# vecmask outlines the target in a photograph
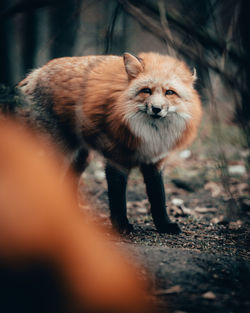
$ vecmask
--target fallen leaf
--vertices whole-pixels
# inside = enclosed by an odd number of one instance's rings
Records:
[[[201,207],[197,207],[194,209],[196,213],[204,214],[209,213],[213,213],[217,212],[217,208],[213,208]]]
[[[183,210],[185,215],[190,215],[194,213],[192,209],[186,207],[182,207]]]
[[[140,207],[136,209],[138,213],[147,213],[148,212],[146,208],[142,207]]]
[[[203,294],[202,295],[203,298],[206,299],[212,300],[216,299],[216,295],[211,291],[209,291]]]
[[[204,189],[210,191],[212,196],[213,197],[217,197],[221,192],[221,187],[216,183],[211,181],[211,182],[206,183],[204,187]]]
[[[163,295],[170,294],[179,293],[183,290],[182,289],[180,285],[176,285],[167,289],[161,289],[156,291],[155,294],[156,295]]]
[[[216,224],[222,223],[223,222],[225,218],[224,215],[219,215],[221,216],[215,217],[211,220],[211,223]]]

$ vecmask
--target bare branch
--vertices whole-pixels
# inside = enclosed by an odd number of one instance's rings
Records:
[[[165,33],[162,28],[159,22],[150,16],[145,14],[141,9],[137,7],[128,0],[119,0],[123,7],[125,11],[133,17],[146,29],[152,33],[158,38],[165,43],[172,46],[172,48],[175,48],[178,52],[191,60],[201,64],[202,66],[207,67],[220,74],[222,78],[229,86],[233,86],[238,89],[242,91],[242,86],[236,79],[236,78],[229,73],[225,72],[216,61],[215,58],[205,58],[200,56],[199,49],[196,49],[193,45],[189,45],[183,42],[179,36],[175,38],[175,44],[173,47],[173,41],[169,37],[169,33]],[[201,45],[197,40],[196,45]],[[223,44],[223,52],[225,48]]]
[[[151,25],[159,20],[159,12],[158,8],[153,5],[148,4],[146,1],[140,0],[131,1],[129,0],[117,0],[122,4],[124,9],[132,16],[138,20],[146,29],[150,28],[152,33],[160,39],[165,42],[164,35],[162,31],[162,27],[159,25]],[[167,20],[175,25],[178,29],[186,34],[189,34],[195,40],[204,47],[210,50],[214,49],[217,53],[221,54],[225,49],[226,43],[206,32],[189,21],[188,24],[182,17],[177,15],[172,12],[166,12]],[[227,52],[229,57],[235,62],[242,64],[244,60],[248,59],[248,56],[242,52],[240,52],[235,48],[231,47]],[[149,17],[148,15],[144,13],[145,10],[151,13],[151,16],[155,16],[156,18]],[[142,15],[147,16],[147,19],[142,17]],[[170,41],[170,38],[166,39]],[[149,23],[149,25],[146,24]]]
[[[114,33],[115,26],[117,21],[117,19],[121,11],[121,7],[120,3],[118,3],[114,10],[113,15],[112,14],[110,25],[109,23],[108,28],[106,34],[105,50],[104,52],[105,54],[109,53],[112,46],[113,37]]]
[[[165,5],[163,0],[159,0],[158,3],[161,24],[165,33],[167,38],[170,39],[170,45],[168,45],[168,51],[170,56],[176,57],[176,52],[174,40],[170,29],[168,21],[166,17],[166,10]]]

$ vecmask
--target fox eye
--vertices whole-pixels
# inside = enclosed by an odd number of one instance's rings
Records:
[[[165,92],[166,95],[171,95],[176,94],[173,90],[166,90],[166,94]]]
[[[151,95],[152,94],[152,90],[149,88],[145,88],[141,89],[139,93],[146,93]]]

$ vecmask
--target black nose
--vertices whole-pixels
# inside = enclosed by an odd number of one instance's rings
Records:
[[[161,108],[152,106],[152,112],[155,114],[157,114],[161,112]]]

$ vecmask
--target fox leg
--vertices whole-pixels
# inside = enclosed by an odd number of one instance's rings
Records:
[[[177,234],[181,232],[181,231],[177,223],[172,223],[167,214],[165,201],[165,192],[164,185],[161,173],[158,169],[156,165],[152,164],[143,164],[140,168],[144,178],[144,181],[146,185],[146,189],[150,204],[151,204],[151,211],[154,223],[158,231],[164,233]]]
[[[85,170],[88,165],[88,160],[89,152],[86,148],[82,148],[78,150],[76,155],[73,161],[71,166],[74,173],[78,176],[80,176],[84,170]]]
[[[127,218],[126,195],[127,180],[129,172],[121,171],[117,168],[108,163],[107,162],[106,169],[106,176],[108,187],[109,204],[110,208],[111,216],[111,221],[114,228],[120,233],[124,233],[128,234],[133,230],[133,226],[129,222]]]
[[[73,159],[64,176],[64,179],[69,179],[67,178],[68,174],[72,182],[74,190],[75,190],[75,198],[78,203],[78,188],[80,177],[83,172],[86,168],[88,164],[88,160],[89,152],[86,148],[80,148],[76,153]]]

